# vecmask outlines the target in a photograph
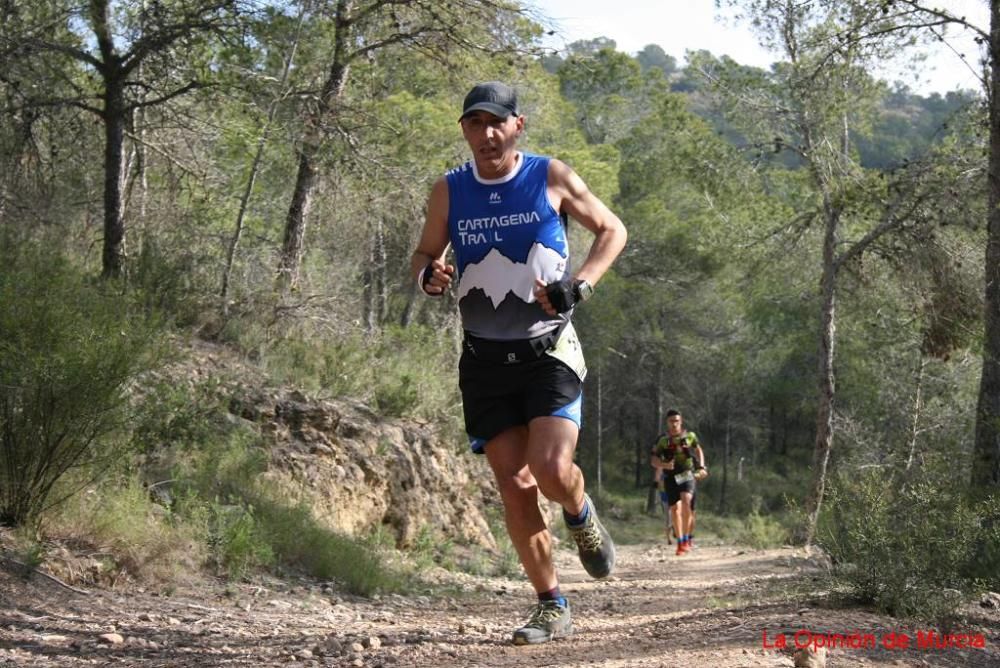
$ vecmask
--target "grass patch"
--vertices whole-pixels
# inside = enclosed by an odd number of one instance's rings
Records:
[[[496,577],[519,578],[524,575],[518,556],[507,533],[502,508],[490,506],[484,509],[486,520],[497,547],[492,549],[477,545],[459,546],[449,540],[433,539],[433,545],[428,531],[426,540],[418,539],[416,544],[407,554],[418,570],[434,564],[449,570],[485,577]]]
[[[744,519],[742,531],[738,541],[755,549],[767,549],[780,547],[788,542],[789,536],[789,530],[776,516],[762,514],[755,507],[748,516]]]
[[[160,583],[173,581],[198,568],[207,551],[197,528],[189,524],[175,522],[169,515],[169,511],[152,500],[145,485],[136,476],[118,475],[71,497],[62,505],[44,516],[42,526],[45,534],[54,540],[82,547],[87,546],[86,552],[100,556],[106,573],[125,573],[142,581]]]
[[[697,521],[695,534],[698,542],[702,545],[718,544],[735,545],[743,545],[745,518],[731,515],[720,515],[704,510],[698,510],[697,515]]]
[[[232,494],[234,478],[217,480],[216,490],[229,489],[225,496],[206,497],[192,486],[183,491],[175,487],[175,499],[170,509],[153,502],[145,485],[137,480],[120,481],[78,496],[46,520],[46,532],[105,556],[108,571],[124,571],[145,581],[168,583],[202,567],[231,580],[246,579],[261,571],[290,572],[336,583],[346,591],[360,595],[406,590],[408,583],[402,572],[389,566],[382,546],[342,535],[318,523],[307,506],[290,504],[269,494],[267,488],[259,484],[243,487],[238,495]],[[232,461],[212,470],[233,471]],[[190,486],[197,482],[197,476],[185,481]]]
[[[46,516],[46,528],[53,535],[86,547],[88,552],[101,554],[110,571],[125,572],[139,579],[166,583],[198,569],[233,580],[247,579],[260,572],[293,573],[335,583],[347,591],[361,595],[403,590],[408,584],[402,570],[389,565],[388,551],[375,542],[349,538],[320,523],[306,505],[292,502],[263,476],[268,466],[268,454],[257,433],[240,422],[225,419],[225,402],[216,383],[189,386],[163,381],[140,393],[142,404],[132,431],[135,460],[125,460],[116,476],[76,497],[65,507]]]
[[[266,453],[254,439],[231,435],[229,439],[213,449],[188,454],[183,465],[176,468],[184,489],[177,505],[179,514],[188,521],[201,526],[216,569],[233,579],[244,577],[258,569],[272,569],[294,572],[326,581],[336,582],[349,592],[366,596],[378,592],[397,591],[404,587],[403,577],[387,565],[378,545],[349,538],[319,523],[307,506],[289,501],[260,477],[266,468]]]
[[[260,524],[261,536],[265,537],[279,564],[283,567],[305,572],[312,577],[337,583],[352,593],[367,596],[377,593],[404,591],[409,584],[401,572],[389,566],[378,547],[353,540],[318,524],[313,517],[310,509],[304,506],[290,506],[279,503],[260,501],[257,506],[257,517]]]
[[[416,417],[439,421],[460,421],[455,342],[449,337],[442,337],[437,329],[419,325],[405,327],[388,327],[376,335],[357,333],[332,339],[317,333],[287,332],[280,336],[265,332],[252,324],[234,320],[224,334],[225,339],[239,346],[253,359],[275,384],[294,386],[312,394],[327,397],[347,397],[367,403],[386,417]]]

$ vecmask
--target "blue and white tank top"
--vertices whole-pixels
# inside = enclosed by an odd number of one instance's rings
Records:
[[[464,329],[475,336],[495,340],[526,339],[544,334],[560,326],[569,315],[548,316],[532,295],[537,276],[547,283],[562,279],[570,273],[569,250],[564,222],[547,197],[548,158],[521,152],[512,172],[498,179],[489,180],[479,177],[472,160],[446,174],[449,196],[448,225],[450,240],[455,253],[459,277],[458,300]]]

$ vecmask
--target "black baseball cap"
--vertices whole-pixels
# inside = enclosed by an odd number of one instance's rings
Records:
[[[499,81],[493,81],[478,84],[471,89],[464,99],[463,112],[460,120],[470,113],[482,110],[501,118],[506,118],[512,115],[519,116],[518,104],[516,91],[511,87]]]

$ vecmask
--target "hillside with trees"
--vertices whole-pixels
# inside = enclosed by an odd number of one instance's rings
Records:
[[[86,3],[13,1],[0,4],[0,509],[3,562],[42,569],[60,545],[104,554],[89,582],[170,580],[143,567],[145,545],[175,544],[201,572],[233,581],[291,573],[339,582],[364,596],[406,588],[392,565],[396,551],[419,555],[423,566],[495,572],[512,566],[494,517],[478,518],[476,535],[451,523],[405,529],[400,518],[351,524],[317,512],[306,473],[277,475],[299,455],[276,454],[276,430],[249,401],[250,389],[296,394],[298,404],[342,402],[460,460],[461,493],[483,504],[490,491],[469,482],[485,474],[466,448],[456,376],[461,330],[454,296],[423,300],[408,271],[431,183],[468,156],[456,119],[470,82],[499,79],[517,86],[528,122],[522,148],[565,160],[626,223],[630,244],[575,317],[589,365],[578,459],[598,504],[619,508],[623,523],[652,521],[650,450],[669,408],[679,408],[704,441],[712,473],[698,497],[706,531],[761,547],[811,545],[833,560],[825,581],[849,591],[851,600],[894,615],[941,618],[1000,582],[1000,185],[1000,25],[979,26],[918,0],[786,2],[735,0],[781,57],[766,71],[698,50],[681,63],[653,43],[632,56],[601,35],[553,54],[534,10],[515,0],[390,1],[96,0]],[[924,96],[874,77],[877,62],[918,52],[944,23],[980,36],[983,89]],[[315,550],[350,549],[386,569],[358,574],[307,558],[278,527],[287,525],[310,537]],[[401,449],[373,439],[358,471],[391,470]],[[571,243],[579,256],[589,236],[571,221]]]

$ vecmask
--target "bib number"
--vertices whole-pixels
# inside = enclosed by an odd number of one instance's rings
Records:
[[[565,363],[578,377],[582,381],[586,378],[587,368],[584,359],[581,345],[572,323],[567,323],[556,345],[545,353]]]
[[[694,476],[692,471],[688,471],[683,473],[675,475],[674,477],[676,484],[683,484],[694,480]]]

